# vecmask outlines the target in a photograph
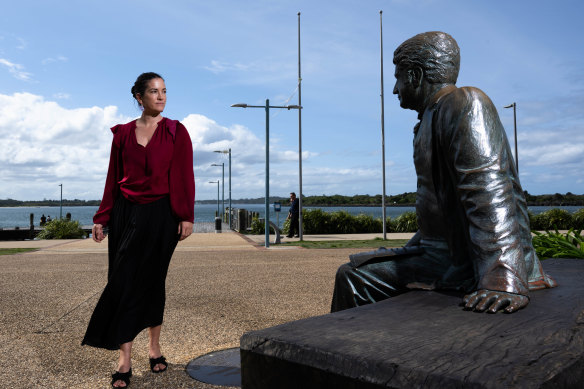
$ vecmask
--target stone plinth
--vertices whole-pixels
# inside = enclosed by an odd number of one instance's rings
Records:
[[[375,304],[317,317],[310,318],[244,334],[240,341],[243,389],[273,388],[584,388],[584,260],[554,259],[543,261],[544,269],[560,283],[557,288],[532,292],[529,307],[512,314],[489,314],[464,311],[460,305],[461,297],[435,292],[415,291]]]

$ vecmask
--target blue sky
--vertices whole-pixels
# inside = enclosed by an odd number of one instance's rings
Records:
[[[520,178],[524,189],[533,194],[564,192],[584,193],[584,107],[582,2],[575,1],[414,1],[399,0],[343,1],[247,1],[225,0],[203,1],[21,1],[4,4],[0,24],[0,198],[29,199],[58,199],[62,182],[64,198],[99,199],[102,195],[111,141],[110,126],[140,116],[129,89],[140,72],[157,71],[165,77],[169,95],[165,116],[183,121],[193,138],[197,199],[216,199],[216,186],[207,182],[221,178],[221,169],[210,164],[225,162],[227,178],[227,159],[212,150],[232,148],[233,198],[251,198],[264,196],[265,118],[264,110],[231,108],[231,103],[263,104],[268,97],[273,105],[297,104],[297,12],[301,12],[302,69],[303,195],[378,194],[382,191],[381,162],[379,10],[383,10],[387,192],[393,194],[416,190],[416,181],[412,158],[412,129],[417,120],[415,112],[401,109],[392,91],[394,85],[392,55],[398,44],[418,33],[435,30],[447,31],[460,43],[462,60],[458,86],[478,86],[492,98],[513,145],[513,111],[502,107],[517,102]],[[284,196],[298,189],[298,111],[272,110],[270,120],[271,194]]]

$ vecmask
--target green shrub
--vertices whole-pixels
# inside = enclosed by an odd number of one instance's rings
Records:
[[[546,231],[545,233],[534,231],[535,236],[533,238],[532,242],[537,254],[541,259],[550,258],[580,258],[584,259],[584,238],[581,234],[582,230],[575,231],[571,228],[565,235],[560,233],[556,230],[553,232]]]
[[[391,228],[393,232],[416,232],[418,229],[417,217],[415,211],[410,211],[402,214],[396,218],[391,224]]]
[[[535,228],[536,222],[536,215],[532,212],[529,209],[528,211],[529,225],[531,230],[537,230],[536,226]]]
[[[344,210],[339,210],[341,211],[336,211],[330,214],[330,223],[329,225],[332,233],[336,233],[347,234],[359,232],[357,228],[356,218]]]
[[[321,209],[317,208],[318,209],[303,210],[303,232],[307,234],[324,234],[333,233],[329,227],[330,219],[329,214],[325,212]]]
[[[555,208],[533,216],[533,222],[531,225],[531,229],[540,231],[545,230],[551,230],[555,229],[562,230],[567,230],[573,227],[573,217],[571,213],[567,211],[562,209]]]
[[[255,217],[252,219],[251,228],[251,234],[258,235],[266,234],[265,233],[265,222],[263,219],[259,221],[259,218]],[[270,225],[270,234],[275,234],[274,228]]]
[[[290,219],[286,219],[283,224],[282,229],[282,233],[286,235],[288,235],[290,227]]]
[[[580,230],[584,229],[584,208],[582,208],[578,210],[572,215],[573,217],[573,223],[574,229],[578,229]]]
[[[377,218],[377,220],[370,215],[364,214],[360,214],[355,217],[358,228],[358,232],[365,233],[377,233],[383,231],[382,220]]]
[[[85,234],[78,221],[72,221],[65,219],[54,219],[46,224],[43,229],[38,235],[37,238],[42,239],[72,239],[83,238]]]
[[[367,214],[359,214],[355,216],[343,210],[328,213],[318,208],[317,209],[303,210],[303,232],[306,234],[339,234],[362,233],[379,233],[383,231],[383,224],[381,219]],[[392,228],[390,218],[387,218],[387,231],[390,232]],[[415,222],[413,227],[408,228],[415,228],[412,232],[417,231],[417,222]],[[285,233],[288,231],[287,227],[285,222],[283,229]],[[413,213],[415,220],[415,211]]]

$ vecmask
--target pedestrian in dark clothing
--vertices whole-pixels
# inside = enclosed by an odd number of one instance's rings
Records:
[[[294,192],[290,192],[290,207],[288,217],[286,218],[290,220],[289,232],[287,237],[291,238],[294,236],[299,237],[299,200]]]

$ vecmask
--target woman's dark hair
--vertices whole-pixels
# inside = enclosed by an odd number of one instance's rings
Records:
[[[146,90],[149,81],[153,79],[159,78],[163,80],[163,77],[156,73],[152,72],[146,72],[139,75],[131,89],[132,96],[136,99],[136,95],[139,94],[143,96]]]

